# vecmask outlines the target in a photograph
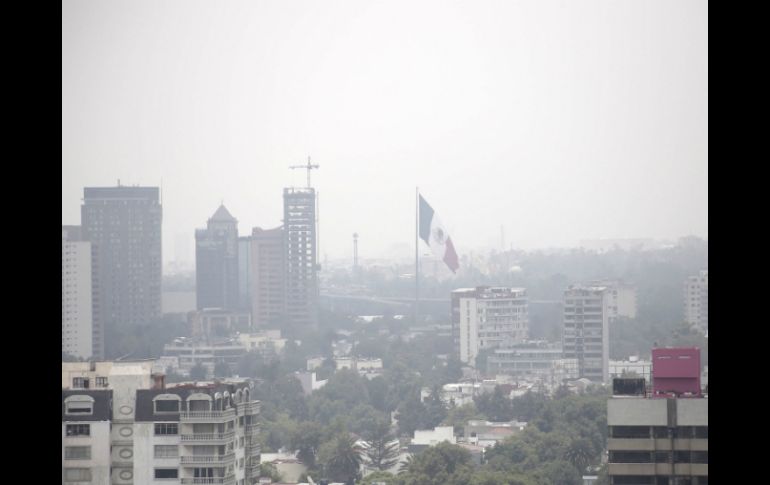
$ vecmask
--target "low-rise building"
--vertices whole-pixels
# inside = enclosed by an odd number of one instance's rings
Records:
[[[651,383],[651,373],[652,365],[651,361],[643,360],[636,356],[631,356],[626,360],[609,360],[609,371],[611,379],[622,377],[630,377],[634,375],[645,378],[647,383]]]
[[[237,332],[248,332],[252,330],[251,314],[247,312],[239,312],[221,309],[222,308],[204,308],[204,309],[189,312],[187,316],[187,320],[191,336],[196,339],[207,341],[228,336]]]
[[[235,338],[229,338],[213,339],[209,342],[199,339],[184,337],[178,337],[171,343],[164,346],[163,357],[177,357],[179,362],[179,374],[189,377],[191,369],[199,365],[206,369],[206,379],[213,378],[216,365],[222,363],[227,364],[233,373],[239,361],[247,352],[246,348]]]
[[[416,453],[427,447],[436,445],[442,442],[447,442],[453,444],[457,443],[456,437],[454,435],[454,426],[440,426],[433,429],[419,430],[414,430],[414,436],[408,447],[408,451],[411,453]]]
[[[554,387],[561,384],[566,380],[578,378],[578,360],[574,358],[565,359],[560,345],[544,341],[527,341],[522,343],[503,348],[496,349],[487,359],[487,373],[492,374],[502,374],[512,376],[518,380],[531,381],[540,381],[548,387]]]
[[[464,438],[465,442],[485,447],[492,446],[508,437],[523,431],[527,424],[526,422],[511,421],[505,422],[493,422],[482,420],[469,420],[464,428]]]

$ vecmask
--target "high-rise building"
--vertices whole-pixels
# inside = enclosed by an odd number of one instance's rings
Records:
[[[83,240],[80,226],[62,226],[62,352],[78,357],[86,359],[93,357],[102,358],[102,334],[99,328],[94,326],[92,292],[92,256],[91,243]]]
[[[523,342],[528,336],[528,298],[525,288],[490,287],[483,286],[475,288],[454,289],[451,294],[452,316],[452,333],[456,352],[462,362],[474,365],[477,356],[481,350],[504,347]]]
[[[285,297],[286,319],[288,324],[316,326],[318,319],[318,284],[316,202],[316,193],[314,188],[285,188],[283,192],[284,204],[284,222],[285,278]]]
[[[250,312],[252,307],[251,302],[251,236],[238,237],[238,253],[237,257],[238,265],[238,310]]]
[[[563,343],[564,358],[573,358],[578,360],[578,370],[580,377],[584,377],[596,382],[609,383],[609,325],[611,318],[615,315],[615,311],[610,309],[612,305],[611,288],[604,286],[590,286],[572,285],[564,292]]]
[[[95,327],[100,328],[108,335],[117,327],[146,324],[161,315],[161,288],[162,266],[161,232],[162,212],[158,187],[85,187],[81,214],[83,238],[91,243],[94,254],[93,262],[94,314]]]
[[[685,284],[685,296],[684,301],[685,317],[685,321],[705,334],[708,330],[708,270],[701,270],[697,276],[689,276]]]
[[[197,306],[199,310],[206,308],[217,308],[229,310],[237,310],[239,297],[238,264],[238,236],[237,221],[228,211],[223,204],[218,209],[208,221],[206,229],[199,229],[195,231],[196,247],[196,294]]]
[[[250,287],[251,291],[252,317],[252,322],[255,328],[263,328],[267,326],[280,326],[283,321],[285,313],[285,265],[284,232],[282,227],[266,230],[254,228],[252,232],[250,257],[251,269]]]
[[[610,316],[610,324],[615,319],[619,317],[626,318],[635,318],[637,309],[636,292],[636,288],[629,284],[620,281],[612,280],[596,280],[588,283],[588,286],[604,286],[608,287],[608,296],[610,300],[608,308]]]

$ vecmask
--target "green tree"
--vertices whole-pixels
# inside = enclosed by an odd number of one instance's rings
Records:
[[[546,463],[535,473],[541,483],[552,485],[582,485],[582,475],[568,462],[560,460]]]
[[[444,442],[426,449],[414,457],[404,473],[399,476],[399,483],[406,485],[440,485],[468,483],[471,477],[472,465],[470,452],[459,446]]]
[[[575,466],[576,468],[581,474],[585,472],[586,468],[594,459],[597,454],[590,441],[584,438],[576,438],[571,440],[565,453],[564,458]]]
[[[462,434],[466,425],[469,420],[485,420],[488,418],[477,409],[475,403],[471,402],[460,406],[449,408],[446,418],[442,421],[441,425],[446,426],[450,425],[454,427],[454,433],[457,437]]]
[[[431,429],[438,425],[446,418],[447,414],[446,407],[442,399],[443,389],[440,384],[435,384],[431,387],[430,396],[425,403],[426,419],[422,426],[427,429]]]
[[[219,378],[231,377],[232,373],[230,366],[224,361],[220,361],[215,365],[214,370],[214,376]]]
[[[396,418],[398,422],[399,433],[413,435],[415,430],[420,429],[427,420],[427,411],[425,407],[418,397],[405,400],[398,408]]]
[[[363,478],[359,483],[359,485],[372,485],[376,483],[384,483],[387,485],[395,485],[397,481],[396,477],[390,473],[383,471],[377,471],[370,474]]]
[[[496,386],[492,394],[486,393],[479,396],[475,399],[477,409],[493,421],[499,422],[512,420],[514,416],[513,404],[512,400],[508,398],[500,387]]]
[[[317,455],[325,434],[322,424],[310,421],[306,421],[299,424],[291,435],[289,442],[290,447],[297,451],[297,456],[299,460],[309,468],[315,468]]]
[[[364,436],[366,443],[366,447],[364,451],[367,465],[380,471],[388,470],[397,464],[399,460],[400,445],[398,441],[394,441],[394,437],[390,431],[390,424],[385,420],[377,420],[373,424],[367,431]]]
[[[259,477],[269,477],[272,482],[281,482],[284,480],[282,475],[278,472],[275,466],[271,463],[261,463],[259,469],[260,467]]]
[[[191,368],[190,373],[190,379],[194,381],[200,381],[205,380],[207,376],[207,372],[205,368],[199,363]]]
[[[346,433],[341,433],[322,445],[319,451],[318,458],[323,467],[326,475],[330,480],[337,481],[348,481],[352,479],[358,478],[362,458],[361,449],[356,443],[355,437]]]

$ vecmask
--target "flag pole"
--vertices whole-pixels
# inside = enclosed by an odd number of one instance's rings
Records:
[[[419,307],[419,187],[416,187],[416,197],[415,220],[415,294],[414,317],[414,325],[418,325]]]

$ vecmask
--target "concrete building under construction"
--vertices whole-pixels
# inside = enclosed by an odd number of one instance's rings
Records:
[[[284,245],[285,283],[285,307],[287,323],[294,325],[316,325],[318,320],[318,298],[317,225],[316,191],[311,187],[305,188],[285,188],[283,193],[284,203],[284,223],[283,230],[285,241]]]

